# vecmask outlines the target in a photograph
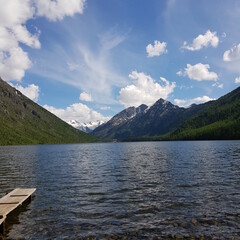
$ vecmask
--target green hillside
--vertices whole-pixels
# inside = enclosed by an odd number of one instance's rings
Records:
[[[204,104],[204,108],[189,119],[185,121],[183,125],[179,128],[171,133],[164,136],[165,137],[160,137],[161,139],[178,140],[189,140],[196,139],[200,140],[207,139],[211,140],[212,139],[240,139],[240,88],[238,88],[233,91],[215,101],[208,103]]]
[[[235,139],[240,139],[240,87],[216,100],[197,105],[193,105],[188,108],[181,108],[167,101],[160,99],[149,108],[145,108],[138,114],[128,116],[123,113],[128,113],[133,108],[128,108],[116,115],[108,122],[95,129],[93,133],[96,137],[103,138],[116,139],[120,141],[147,141],[170,140],[212,140]]]
[[[35,144],[48,144],[71,143],[75,143],[94,142],[98,139],[80,131],[72,127],[43,108],[26,97],[17,90],[5,82],[0,77],[0,145],[12,145]]]

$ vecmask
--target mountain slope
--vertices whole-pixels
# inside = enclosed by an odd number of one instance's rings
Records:
[[[92,134],[98,137],[105,139],[112,139],[116,138],[116,132],[120,127],[133,118],[134,118],[144,113],[144,112],[147,108],[147,106],[143,104],[136,108],[134,107],[130,107],[122,111],[109,120],[107,123],[101,125],[95,129],[93,130]]]
[[[65,143],[74,143],[91,142],[96,141],[96,138],[79,131],[58,118],[26,97],[20,92],[5,82],[0,77],[0,145],[40,144]]]
[[[180,140],[193,139],[240,139],[240,87],[215,101],[209,102],[211,103],[206,103],[204,108],[189,119],[185,121],[183,125],[178,129],[169,134],[164,137],[166,139]]]
[[[93,132],[93,134],[101,138],[112,138],[121,140],[124,139],[132,139],[145,137],[158,136],[167,133],[176,129],[188,118],[191,116],[203,106],[199,105],[195,105],[188,109],[178,107],[169,102],[162,99],[159,99],[154,105],[149,108],[145,108],[141,113],[134,116],[126,120],[120,124],[110,125],[109,127],[109,123],[113,121],[119,114],[113,117],[110,121],[105,124],[97,128]],[[129,109],[131,108],[122,111],[120,114],[125,111]]]
[[[143,114],[136,117],[127,122],[117,130],[116,135],[115,135],[117,139],[130,138],[134,137],[151,136],[163,134],[167,132],[173,128],[178,124],[175,120],[181,115],[184,110],[183,108],[180,108],[162,99],[160,99],[152,106],[146,111]]]
[[[140,114],[134,116],[118,124],[114,125],[108,123],[118,116],[113,117],[109,122],[101,126],[101,128],[97,128],[92,132],[97,136],[103,138],[109,138],[123,140],[134,140],[147,139],[162,140],[195,139],[240,139],[240,135],[239,131],[240,125],[240,88],[239,88],[222,97],[217,100],[198,105],[194,105],[189,108],[181,108],[167,101],[160,99],[152,106],[146,109]]]

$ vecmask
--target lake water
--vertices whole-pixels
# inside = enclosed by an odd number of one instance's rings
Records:
[[[234,237],[239,240],[240,232],[240,141],[198,141],[194,142],[152,142],[85,144],[77,145],[51,145],[0,147],[0,196],[18,187],[37,187],[32,204],[25,205],[9,216],[6,232],[6,239],[79,239],[87,237],[101,239],[148,239],[152,237],[173,238],[180,237],[189,238],[193,237],[204,238],[230,239]]]

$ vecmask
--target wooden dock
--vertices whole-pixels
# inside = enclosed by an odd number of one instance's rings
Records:
[[[0,199],[0,233],[4,234],[5,223],[7,216],[10,213],[24,202],[27,200],[31,201],[32,199],[32,195],[36,190],[35,188],[27,189],[15,188],[17,189],[15,189]]]

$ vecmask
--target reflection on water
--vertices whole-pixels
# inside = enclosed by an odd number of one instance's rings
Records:
[[[240,141],[203,141],[201,142],[160,142],[63,145],[0,147],[0,196],[17,187],[37,187],[35,198],[31,204],[23,207],[20,212],[9,218],[7,229],[7,239],[50,239],[57,238],[76,239],[88,237],[104,239],[109,237],[147,239],[151,236],[169,238],[186,237],[184,238],[198,237],[225,239],[240,236]]]

